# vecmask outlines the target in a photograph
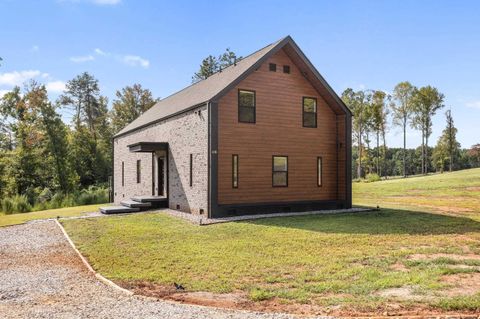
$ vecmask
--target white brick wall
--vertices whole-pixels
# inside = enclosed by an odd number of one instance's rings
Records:
[[[208,116],[207,107],[204,106],[177,116],[114,139],[114,200],[117,205],[122,200],[137,195],[152,195],[152,153],[130,153],[127,145],[139,142],[169,142],[168,166],[169,170],[169,196],[170,208],[175,209],[178,203],[181,211],[198,214],[201,208],[207,215],[208,191]],[[136,175],[136,160],[141,159],[141,183],[137,184]],[[189,168],[190,154],[193,154],[193,184],[191,188],[189,182],[190,174]],[[122,188],[122,160],[124,164],[125,184]]]

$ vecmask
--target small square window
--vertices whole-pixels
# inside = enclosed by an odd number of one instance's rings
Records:
[[[288,65],[284,65],[283,68],[283,73],[290,74],[290,66]]]
[[[274,63],[270,63],[269,66],[269,70],[273,72],[276,72],[276,64]]]

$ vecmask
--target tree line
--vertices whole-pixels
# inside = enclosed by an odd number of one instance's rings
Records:
[[[352,173],[355,178],[363,178],[370,174],[374,174],[381,177],[392,176],[403,176],[419,174],[426,174],[430,172],[480,167],[479,152],[480,145],[475,145],[470,149],[462,149],[456,137],[458,131],[454,124],[453,116],[450,109],[445,112],[446,126],[435,147],[428,146],[432,132],[432,119],[439,111],[445,107],[443,94],[430,85],[418,88],[406,81],[396,85],[391,95],[379,90],[362,90],[356,91],[350,88],[346,89],[342,94],[342,99],[353,113],[352,133],[354,144],[352,164]],[[403,134],[403,148],[387,148],[386,133],[393,127],[400,127]],[[417,149],[407,149],[407,133],[409,129],[421,131],[421,143]]]
[[[2,97],[0,103],[0,198],[23,196],[28,205],[34,206],[50,200],[55,196],[60,199],[56,206],[64,206],[61,201],[74,202],[83,190],[100,186],[106,189],[109,177],[112,173],[112,139],[113,135],[156,103],[157,99],[153,97],[151,91],[138,84],[126,87],[117,91],[110,111],[108,107],[108,99],[100,93],[99,82],[94,76],[85,72],[67,82],[65,90],[56,101],[50,101],[45,86],[32,80],[22,88],[16,87]],[[68,113],[72,115],[71,123],[65,123],[60,113]],[[109,200],[103,196],[100,201]],[[77,194],[69,197],[68,194]]]

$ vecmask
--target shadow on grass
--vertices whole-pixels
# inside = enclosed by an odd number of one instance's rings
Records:
[[[469,218],[451,216],[415,211],[392,209],[381,209],[380,211],[332,215],[318,215],[272,218],[249,221],[244,222],[256,225],[283,227],[328,233],[361,234],[400,234],[423,235],[460,234],[472,232],[480,232],[480,223]]]

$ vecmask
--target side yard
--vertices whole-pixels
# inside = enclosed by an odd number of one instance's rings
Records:
[[[98,211],[99,207],[105,206],[109,204],[96,204],[92,205],[87,205],[54,209],[45,210],[27,213],[20,213],[8,215],[0,213],[0,226],[7,226],[19,224],[34,220],[45,219],[60,217],[68,217],[81,216],[87,213],[94,212]]]

